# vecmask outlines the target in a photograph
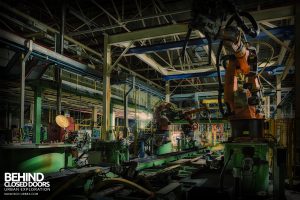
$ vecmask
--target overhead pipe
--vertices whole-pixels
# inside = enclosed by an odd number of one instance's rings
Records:
[[[100,80],[101,76],[100,72],[91,68],[84,64],[62,55],[44,47],[33,42],[32,45],[32,51],[31,55],[36,57],[40,59],[46,60],[48,62],[52,62],[62,68],[75,73],[93,78],[93,79]],[[26,39],[23,38],[12,33],[6,31],[2,29],[0,29],[0,43],[4,44],[12,48],[23,52],[27,52],[28,48],[24,45]]]
[[[21,89],[20,108],[20,128],[23,129],[24,125],[24,118],[25,96],[25,90],[26,68],[26,62],[29,57],[30,56],[32,52],[32,48],[33,44],[32,40],[28,40],[30,41],[25,41],[25,45],[28,46],[28,50],[25,56],[22,60],[21,69]]]
[[[133,75],[132,79],[132,83],[131,88],[127,91],[128,92],[124,91],[125,95],[124,93],[124,129],[125,127],[124,134],[124,138],[128,137],[127,136],[129,126],[128,117],[128,98],[130,93],[135,87],[135,78]]]

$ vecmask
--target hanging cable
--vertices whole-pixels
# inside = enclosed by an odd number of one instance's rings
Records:
[[[222,193],[224,189],[224,183],[223,185],[224,179],[224,174],[228,164],[229,163],[234,152],[234,150],[232,149],[230,149],[229,156],[227,160],[222,169],[220,176],[220,179],[219,186]]]

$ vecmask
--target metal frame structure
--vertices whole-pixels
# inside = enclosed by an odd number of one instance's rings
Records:
[[[91,27],[97,29],[97,25],[94,21],[94,18],[92,19],[87,18],[81,10],[77,11],[73,8],[70,8],[70,14],[77,18],[84,23],[82,26],[88,26],[89,30],[76,32],[77,34],[71,32],[69,35],[73,36],[85,34],[94,34],[94,31],[100,31],[111,30],[115,31],[116,28],[121,28],[127,32],[131,32],[127,25],[132,22],[140,22],[146,28],[145,20],[150,19],[157,19],[159,24],[163,24],[162,20],[168,23],[172,23],[174,24],[169,26],[180,31],[180,25],[172,18],[177,15],[190,12],[190,10],[178,10],[167,12],[162,11],[164,3],[160,0],[155,1],[150,2],[154,8],[157,15],[146,16],[148,15],[142,15],[143,9],[139,3],[135,1],[138,13],[133,19],[124,19],[124,5],[122,5],[122,13],[114,6],[114,9],[116,16],[95,1],[90,2],[102,11],[102,12],[96,16],[105,15],[116,24],[111,23],[111,27],[105,27],[105,30],[95,30]],[[250,12],[261,24],[275,27],[271,23],[277,20],[288,19],[293,16],[293,6],[285,6],[274,8],[261,10]],[[165,67],[161,66],[155,61],[154,57],[160,60],[162,59],[155,51],[152,59],[147,55],[135,55],[147,64],[155,68],[158,73],[164,74],[168,73],[179,74],[188,71],[188,68],[194,64],[191,62],[185,63],[181,62],[180,66],[185,68],[177,71],[167,71]],[[29,20],[46,30],[53,33],[59,33],[59,31],[11,7],[5,3],[1,2],[0,5],[1,6],[17,15]],[[104,58],[102,54],[94,50],[66,35],[65,36],[66,41],[70,42],[91,53],[100,59]],[[190,85],[194,85],[196,90],[198,88],[197,84],[205,85],[205,82],[194,82],[193,79],[187,79]],[[174,66],[170,57],[170,50],[167,51],[169,61],[163,60],[167,67]],[[178,34],[171,36],[173,35],[166,32],[166,36],[171,37],[176,41],[180,40]],[[47,13],[53,17],[52,13],[44,2],[43,4]],[[141,37],[140,39],[136,36],[142,45],[144,45],[147,37]],[[118,67],[134,73],[126,67],[120,63],[118,63]],[[201,69],[193,69],[189,72],[196,73],[203,70]],[[158,85],[148,80],[146,81],[158,87]],[[159,31],[167,26],[157,28],[157,31]],[[135,74],[141,78],[144,77],[139,75],[137,72]],[[123,44],[125,48],[130,44]],[[151,29],[145,29],[150,31],[155,30]],[[196,35],[200,36],[197,31]],[[115,6],[115,2],[111,3]],[[166,38],[162,38],[165,42]],[[210,69],[203,69],[206,71]],[[187,28],[183,27],[181,28],[185,29]],[[187,65],[187,68],[183,67]],[[214,67],[210,68],[214,70]],[[181,89],[181,86],[177,87]],[[132,45],[131,49],[134,48]],[[130,52],[129,48],[128,52]]]
[[[119,61],[121,56],[125,56],[126,52],[131,52],[131,54],[136,56],[142,60],[154,69],[166,77],[169,75],[183,74],[182,77],[185,78],[195,77],[199,76],[198,72],[208,71],[212,69],[203,69],[187,71],[182,72],[182,71],[176,73],[170,72],[165,68],[161,66],[154,60],[142,53],[143,54],[132,53],[132,49],[135,48],[133,44],[135,42],[143,41],[160,38],[170,37],[175,36],[182,35],[186,33],[188,29],[188,24],[178,24],[174,23],[173,25],[144,29],[131,32],[125,25],[121,26],[128,32],[114,35],[105,35],[104,40],[104,66],[103,73],[104,79],[103,83],[104,87],[104,96],[103,109],[103,133],[107,133],[110,124],[108,115],[109,111],[110,103],[110,90],[109,92],[110,83],[109,79],[110,77],[110,73],[115,65]],[[291,18],[294,14],[292,6],[287,6],[283,7],[270,9],[265,10],[255,11],[251,13],[258,22],[266,24],[270,26],[270,22],[281,19]],[[111,65],[111,46],[120,46],[125,48],[125,49],[117,60],[115,64]],[[274,40],[284,48],[292,52],[292,49],[282,42],[274,35],[269,31],[262,27],[263,32]],[[166,90],[167,94],[166,99],[169,99],[170,92],[169,89],[170,84],[169,81],[166,85]],[[165,43],[161,45],[167,47],[166,49],[168,52],[168,47]],[[194,32],[201,36],[198,30]],[[121,22],[114,18],[116,22],[120,23]],[[282,95],[279,91],[277,96]],[[149,48],[147,47],[140,47],[143,48]],[[195,76],[191,75],[195,73]],[[165,80],[171,80],[166,78]]]
[[[103,114],[104,118],[103,125],[103,138],[106,138],[106,133],[110,124],[110,100],[111,96],[110,79],[112,71],[117,68],[128,71],[132,75],[144,80],[149,84],[166,92],[166,99],[172,98],[172,94],[181,95],[182,88],[191,88],[195,90],[195,93],[205,91],[206,87],[209,88],[214,86],[216,81],[214,76],[201,79],[200,75],[204,75],[208,71],[212,71],[216,68],[213,66],[205,67],[197,67],[197,63],[193,62],[193,58],[188,54],[184,60],[179,59],[179,63],[174,63],[172,55],[179,55],[182,38],[185,34],[187,30],[187,24],[179,24],[174,16],[190,13],[190,9],[174,10],[170,11],[164,6],[165,2],[158,0],[154,0],[148,3],[145,8],[142,7],[141,2],[135,1],[135,5],[137,9],[137,14],[130,19],[125,19],[124,12],[124,4],[121,5],[121,11],[116,6],[114,1],[110,2],[114,8],[109,10],[97,1],[91,0],[90,3],[97,9],[102,11],[92,18],[84,12],[78,2],[74,5],[70,6],[68,13],[83,23],[63,36],[72,51],[79,51],[82,56],[88,57],[88,61],[95,67],[94,63],[103,63],[103,87],[104,99]],[[293,55],[289,54],[290,59],[285,62],[285,55],[294,51],[290,44],[290,38],[284,38],[285,41],[281,41],[278,37],[282,38],[281,32],[279,33],[275,30],[282,30],[282,27],[277,27],[278,20],[290,20],[294,15],[294,7],[291,5],[254,11],[250,12],[260,24],[262,28],[264,37],[269,37],[282,47],[277,59],[271,64],[266,63],[266,66],[272,65],[285,66],[283,72],[279,74],[278,85],[282,82],[289,73],[293,66]],[[7,3],[1,2],[0,6],[6,10],[21,18],[28,20],[34,25],[31,28],[32,35],[44,34],[45,37],[53,41],[53,34],[59,35],[60,31],[10,6]],[[93,49],[87,45],[72,38],[84,36],[91,33],[92,43],[99,46],[99,42],[94,34],[98,32],[105,33],[104,40],[104,53]],[[60,62],[60,59],[68,59],[68,57],[59,57],[59,59],[53,61],[67,68],[68,67],[76,73],[88,74],[94,78],[98,78],[102,75],[98,71],[93,69],[87,64],[76,63],[76,67],[83,68],[78,70],[72,65],[66,67],[66,63]],[[124,66],[124,62],[128,57],[133,55],[143,62],[143,66],[149,66],[152,68],[144,69],[135,69]],[[207,56],[207,45],[203,39],[192,39],[189,46],[200,47]],[[106,17],[111,25],[100,27],[95,21],[99,16]],[[26,25],[2,12],[0,16],[21,26],[26,29]],[[46,3],[42,0],[42,4],[47,14],[52,18],[54,17]],[[158,27],[148,28],[147,20],[154,19]],[[153,7],[154,14],[148,15],[143,12],[149,5]],[[112,54],[121,49],[124,49],[118,55],[114,62],[112,62]],[[138,31],[130,26],[134,22],[138,22],[140,26]],[[197,31],[193,31],[194,37],[200,38],[204,35]],[[144,72],[154,70],[156,77],[149,76]],[[175,80],[167,79],[177,75],[183,76],[179,79]],[[262,77],[262,79],[273,88],[277,87]],[[46,59],[51,58],[44,55],[38,55]],[[165,52],[163,57],[160,51],[162,48]],[[202,58],[197,54],[194,55],[198,58]],[[256,46],[262,48],[260,43]],[[66,22],[66,27],[71,25]],[[106,34],[109,31],[114,34]],[[27,51],[23,47],[22,51]],[[213,63],[216,58],[212,58]],[[164,80],[169,80],[165,84]],[[164,83],[166,87],[161,87]],[[280,96],[280,90],[277,96]],[[83,27],[87,28],[85,31]]]

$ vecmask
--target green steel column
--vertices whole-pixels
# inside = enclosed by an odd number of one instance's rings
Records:
[[[30,106],[30,122],[33,123],[34,121],[34,103],[31,103]]]
[[[41,122],[42,104],[42,99],[41,95],[42,93],[42,89],[40,87],[36,87],[34,93],[34,127],[33,138],[33,142],[36,144],[40,144],[40,140]]]
[[[25,77],[26,71],[26,62],[30,55],[32,51],[32,47],[33,41],[31,40],[29,40],[26,44],[28,48],[26,55],[22,54],[21,71],[21,75],[20,80],[21,78],[20,96],[20,126],[19,128],[23,129],[24,127],[24,120],[25,98],[25,85],[26,75]]]
[[[103,71],[103,105],[102,130],[101,139],[103,140],[107,140],[110,123],[110,109],[111,97],[110,82],[110,78],[111,58],[111,47],[109,44],[109,37],[106,33],[104,36],[104,55],[103,64],[104,62]]]

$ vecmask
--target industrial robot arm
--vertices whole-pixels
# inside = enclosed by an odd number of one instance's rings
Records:
[[[262,99],[260,91],[260,85],[257,76],[257,58],[256,49],[250,46],[244,39],[244,33],[241,28],[232,26],[228,26],[220,31],[219,38],[222,40],[224,45],[233,55],[225,58],[229,60],[228,64],[224,63],[224,67],[226,71],[225,78],[224,101],[227,106],[229,111],[228,114],[231,119],[258,119],[263,117],[261,113],[261,103]]]
[[[251,70],[248,61],[249,56],[256,55],[254,48],[251,52],[249,47],[247,50],[247,45],[243,43],[241,36],[248,35],[254,38],[259,34],[259,29],[258,25],[252,16],[248,13],[237,9],[233,0],[214,0],[200,1],[194,0],[192,8],[192,19],[189,26],[182,52],[182,57],[184,57],[187,44],[191,34],[192,30],[197,30],[203,33],[208,42],[209,52],[209,61],[208,65],[211,65],[211,41],[217,39],[221,39],[217,53],[216,59],[217,57],[216,65],[218,74],[219,92],[218,98],[220,111],[223,116],[232,115],[234,106],[227,105],[228,110],[226,114],[222,104],[223,87],[221,79],[220,66],[220,57],[223,44],[227,46],[231,43],[230,48],[234,51],[234,56],[239,62],[240,71],[245,75],[249,74]],[[256,82],[257,79],[253,77],[248,77],[252,82]],[[250,26],[243,20],[246,19],[250,22]],[[235,23],[235,28],[231,27],[233,23]],[[253,93],[253,99],[257,99]],[[228,69],[226,73],[230,73]]]

